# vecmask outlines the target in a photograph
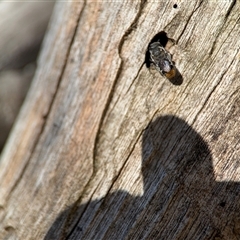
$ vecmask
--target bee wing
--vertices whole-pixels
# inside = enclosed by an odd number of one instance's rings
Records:
[[[171,65],[173,65],[172,58],[171,54],[167,51],[161,46],[159,46],[159,50],[161,54],[161,59],[165,59],[169,61]]]
[[[150,74],[151,72],[152,77],[157,78],[159,78],[159,73],[163,76],[164,76],[160,69],[159,68],[159,67],[152,63],[151,64],[149,70]]]

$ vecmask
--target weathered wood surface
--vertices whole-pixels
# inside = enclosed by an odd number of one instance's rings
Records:
[[[240,6],[239,1],[195,1],[167,2],[162,1],[148,2],[102,2],[78,2],[58,3],[39,61],[38,70],[31,88],[1,159],[0,172],[0,239],[67,239],[240,239],[240,140],[239,45],[240,23],[239,16]],[[143,64],[147,46],[152,37],[162,29],[178,43],[170,50],[175,52],[173,58],[183,78],[183,84],[176,86],[159,74],[151,73]]]

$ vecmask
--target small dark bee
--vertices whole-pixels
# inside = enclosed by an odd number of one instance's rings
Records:
[[[166,51],[164,47],[162,46],[160,42],[157,41],[150,44],[148,48],[150,65],[151,63],[156,69],[158,71],[164,76],[170,79],[174,78],[176,74],[176,69],[173,62],[172,61],[170,53]]]

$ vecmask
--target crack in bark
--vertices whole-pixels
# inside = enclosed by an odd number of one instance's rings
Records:
[[[201,62],[198,68],[199,69],[203,68],[202,67],[202,65],[204,65],[207,60],[208,62],[208,60],[211,56],[211,54],[206,56],[208,57],[203,61]],[[199,71],[196,71],[192,77],[191,77],[192,79],[196,76]],[[185,91],[189,85],[191,83],[189,82],[188,82],[184,90],[183,91],[184,93]],[[237,23],[237,22],[240,18],[238,18],[238,19],[232,28],[233,29],[234,29]],[[217,52],[216,55],[217,57],[218,52],[221,50],[222,46],[221,46]],[[229,37],[227,35],[227,38],[223,41],[222,45],[227,41],[225,40]],[[185,97],[182,102],[185,102],[183,101],[187,98]],[[232,11],[233,6],[231,5],[232,6],[231,9]],[[235,56],[234,55],[233,61],[234,60]],[[232,64],[233,60],[232,62],[229,66]],[[177,110],[176,113],[178,110],[177,108]],[[222,31],[222,28],[221,29]]]
[[[122,71],[123,63],[124,61],[121,55],[122,53],[122,48],[124,43],[126,39],[132,32],[136,27],[139,19],[147,1],[145,0],[141,0],[139,10],[135,18],[132,23],[123,36],[120,41],[118,49],[119,56],[121,60],[120,66],[117,73],[116,77],[114,81],[114,84],[112,88],[110,94],[110,98],[107,100],[109,100],[106,105],[106,108],[102,115],[103,119],[102,118],[101,126],[99,126],[99,130],[98,134],[100,137],[101,128],[106,114],[112,99],[116,85],[118,79]],[[105,196],[106,197],[110,192],[115,183],[120,175],[126,164],[129,157],[134,149],[135,146],[141,134],[139,134],[139,135],[136,139],[135,143],[133,145],[132,149],[130,150],[128,155],[119,171],[119,173],[115,176],[109,189]],[[140,68],[135,79],[139,76],[138,75],[144,64],[145,63],[143,63]],[[95,150],[97,151],[97,142],[95,146],[96,148]]]
[[[216,44],[218,39],[222,32],[222,30],[223,30],[227,20],[231,12],[236,4],[236,0],[233,0],[229,8],[228,9],[226,14],[224,18],[224,21],[217,34],[217,36],[216,36],[211,49],[210,51],[210,55],[212,55],[215,49]],[[225,40],[229,37],[227,35],[227,38]],[[235,26],[234,24],[234,26],[233,29]]]
[[[177,45],[180,39],[183,35],[188,25],[188,24],[190,21],[194,13],[199,9],[203,2],[203,0],[201,0],[199,4],[193,11],[189,17],[182,31],[176,41],[176,43]]]
[[[19,176],[15,182],[15,183],[9,192],[8,196],[7,197],[7,203],[11,194],[16,188],[20,182],[26,170],[29,165],[33,154],[36,148],[43,133],[47,123],[48,117],[50,113],[56,98],[57,93],[61,83],[66,67],[68,60],[69,55],[75,38],[79,23],[80,19],[82,15],[83,9],[85,8],[86,0],[84,0],[84,2],[81,10],[80,11],[79,16],[76,22],[77,22],[71,41],[69,45],[61,72],[59,77],[57,81],[57,85],[56,86],[55,91],[52,96],[52,98],[50,101],[49,107],[46,114],[43,117],[44,121],[38,134],[35,139],[35,142],[32,149],[29,157]]]
[[[94,144],[93,156],[93,160],[95,164],[97,153],[97,146],[100,135],[101,130],[107,111],[110,105],[111,101],[113,97],[114,91],[119,78],[122,71],[123,65],[123,59],[121,55],[123,53],[121,53],[123,45],[126,39],[136,27],[138,20],[141,15],[142,9],[143,9],[146,2],[146,0],[141,0],[139,10],[135,18],[130,26],[126,31],[122,37],[119,44],[118,49],[118,53],[121,60],[120,65],[117,72],[116,76],[114,80],[106,103],[103,111],[101,117]],[[96,172],[96,168],[95,171],[93,172]]]
[[[216,43],[220,35],[220,32],[216,37],[216,38],[213,43],[213,45],[210,51],[208,59],[209,59],[209,57],[213,55],[213,53],[216,48]],[[227,35],[225,39],[222,41],[221,45],[217,51],[215,55],[217,56],[217,55],[222,48],[223,46],[226,42],[229,37],[229,35]],[[237,24],[237,20],[236,22],[231,29],[231,32],[236,26]],[[222,27],[220,31],[224,30],[223,29],[223,27]],[[215,59],[214,57],[213,60]]]
[[[222,81],[224,77],[227,73],[229,69],[229,68],[232,64],[235,59],[235,58],[238,53],[238,50],[237,52],[230,63],[227,68],[222,74],[218,82],[213,88],[206,98],[200,109],[193,120],[192,125],[195,123],[198,117],[207,104],[209,99],[210,99],[212,95],[215,91],[218,86],[219,86]]]
[[[120,41],[118,48],[119,58],[120,56],[121,61],[120,65],[113,83],[110,93],[108,98],[103,112],[101,118],[95,140],[94,147],[94,154],[93,158],[94,162],[96,161],[97,151],[97,146],[100,135],[101,130],[106,114],[112,99],[116,85],[122,71],[123,63],[123,59],[121,55],[123,53],[121,53],[123,45],[126,39],[132,32],[135,29],[138,22],[138,21],[146,2],[148,1],[144,0],[141,0],[139,10],[135,18],[130,26],[126,31]],[[95,174],[96,174],[96,169],[94,170]]]
[[[142,135],[144,131],[144,129],[141,130],[141,131],[135,139],[135,143],[134,141],[132,148],[129,151],[129,153],[126,158],[118,173],[114,178],[114,179],[111,184],[111,185],[108,190],[105,196],[105,197],[109,195],[111,190],[113,187],[115,183],[121,174],[128,161],[129,158],[134,150],[135,147],[139,139]]]
[[[103,111],[100,119],[94,143],[93,152],[93,172],[88,182],[84,188],[78,199],[75,202],[72,208],[72,210],[67,218],[67,220],[72,218],[72,217],[75,213],[75,211],[80,203],[82,199],[82,197],[87,190],[91,183],[95,177],[97,172],[97,147],[99,140],[102,127],[105,117],[110,105],[111,101],[112,100],[115,88],[122,71],[123,67],[123,63],[122,50],[123,45],[126,39],[132,32],[136,27],[139,19],[141,15],[147,1],[145,0],[141,0],[138,12],[130,26],[123,35],[119,43],[118,48],[118,52],[120,59],[120,65],[118,69],[109,94]],[[90,203],[90,201],[89,201],[84,211],[83,212],[79,217],[76,223],[70,231],[69,233],[66,232],[68,226],[66,225],[64,226],[63,235],[61,233],[61,239],[66,239],[63,237],[69,238],[78,224],[82,216]],[[110,191],[117,178],[116,177],[108,191],[109,192]],[[123,169],[125,164],[124,163],[121,169]],[[119,173],[117,177],[118,177],[120,173]]]
[[[134,82],[139,76],[139,74],[143,67],[145,63],[144,61],[141,66],[140,66],[136,75],[133,79],[126,92],[125,91],[125,95],[128,93]],[[111,109],[109,110],[108,115],[111,115],[112,112],[119,100],[120,96],[121,95],[119,95],[113,105]]]
[[[135,81],[138,77],[140,72],[142,69],[145,63],[144,61],[138,70],[137,74],[136,75],[133,79],[127,90],[125,94],[127,94]]]
[[[229,16],[231,12],[236,4],[236,0],[233,0],[231,3],[231,4],[225,16],[225,18],[226,20]]]

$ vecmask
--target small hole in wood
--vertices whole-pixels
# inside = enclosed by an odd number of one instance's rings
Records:
[[[226,203],[227,202],[223,201],[219,204],[221,207],[225,207]]]
[[[178,6],[177,4],[174,4],[173,7],[174,8],[176,9]]]
[[[167,33],[164,31],[160,31],[162,32],[157,33],[151,40],[149,44],[150,45],[151,43],[159,41],[163,47],[165,47],[169,39],[167,36]]]

